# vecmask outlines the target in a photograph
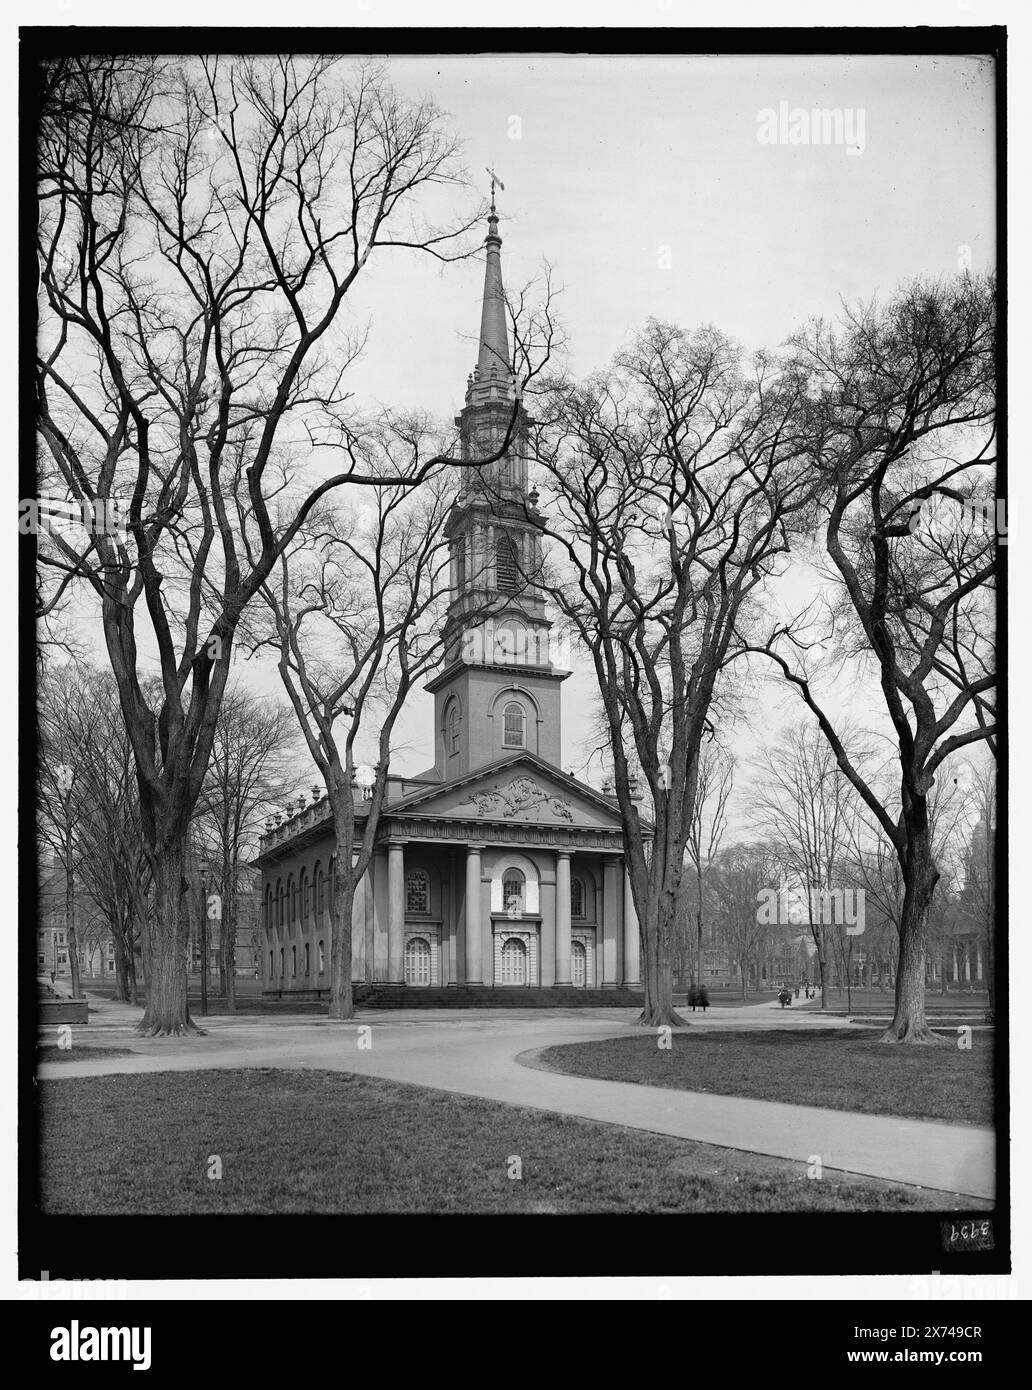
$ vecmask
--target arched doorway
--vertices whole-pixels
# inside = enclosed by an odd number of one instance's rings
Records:
[[[508,938],[501,947],[502,985],[525,985],[527,981],[527,951],[525,943],[517,938]]]
[[[431,981],[431,951],[428,942],[421,938],[413,938],[406,943],[404,964],[405,974],[406,985],[429,986]]]
[[[587,955],[586,948],[583,942],[574,940],[571,945],[571,976],[573,987],[586,987],[587,969]]]

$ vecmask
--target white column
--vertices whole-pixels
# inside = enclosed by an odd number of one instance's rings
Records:
[[[405,891],[404,842],[390,841],[388,845],[388,980],[395,983],[404,981],[404,927]]]
[[[483,984],[481,925],[481,844],[472,844],[467,847],[465,905],[465,926],[466,984]]]
[[[639,925],[633,899],[630,877],[625,868],[624,877],[624,960],[623,985],[633,987],[640,985],[640,946]]]
[[[365,881],[360,879],[355,882],[352,910],[352,981],[357,982],[364,979],[366,955],[365,920]],[[323,931],[322,917],[317,914],[316,918],[318,926],[313,944],[313,955],[312,972],[317,982],[318,966],[318,939]],[[358,857],[356,853],[353,857],[353,870]]]
[[[603,967],[602,980],[603,988],[616,987],[619,982],[619,940],[622,903],[622,892],[620,880],[622,861],[608,856],[604,861],[603,880]]]
[[[570,864],[571,856],[569,851],[556,851],[555,939],[555,984],[568,986],[572,983],[571,970],[571,885]]]
[[[373,854],[370,858],[367,870],[363,882],[364,931],[365,935],[365,968],[364,979],[366,983],[372,983],[375,979],[375,891],[374,868],[377,856]],[[327,953],[330,948],[331,935],[327,936]]]

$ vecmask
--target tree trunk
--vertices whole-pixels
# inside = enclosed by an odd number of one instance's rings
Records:
[[[986,937],[985,974],[985,981],[987,993],[987,1022],[995,1022],[995,958],[993,944],[993,924],[990,923]]]
[[[925,1011],[925,945],[928,913],[935,886],[939,876],[932,856],[930,831],[926,825],[911,835],[904,872],[905,887],[899,934],[899,953],[897,961],[894,1018],[880,1040],[887,1042],[915,1044],[936,1044],[941,1041],[928,1027]]]
[[[226,1007],[229,1012],[235,1012],[236,1005],[235,978],[236,963],[235,954],[236,926],[236,863],[230,864],[225,896],[223,930],[223,963],[225,983],[224,991]]]
[[[128,1003],[130,1002],[128,965],[126,955],[124,941],[120,933],[116,931],[113,935],[115,951],[115,996],[118,1001]]]
[[[66,922],[69,964],[71,973],[72,997],[77,1000],[83,998],[81,985],[75,917],[75,906],[74,883],[72,868],[71,845],[68,849],[65,896],[66,902]]]
[[[701,988],[703,984],[704,973],[703,972],[703,926],[701,906],[701,879],[699,885],[700,905],[697,916],[697,985]]]
[[[351,862],[351,846],[343,849],[338,841],[337,856],[337,881],[334,894],[334,910],[331,946],[331,984],[329,1018],[335,1020],[349,1020],[354,1017],[352,973],[352,921],[355,883]],[[344,869],[345,857],[348,865]]]
[[[189,1032],[204,1033],[191,1019],[188,1006],[186,954],[189,938],[189,926],[185,911],[184,844],[180,842],[154,851],[154,905],[146,926],[146,934],[149,938],[147,1005],[138,1030],[147,1036],[180,1035]]]
[[[676,894],[661,893],[651,922],[647,913],[643,923],[645,1001],[643,1009],[637,1021],[640,1025],[648,1027],[671,1026],[688,1026],[687,1022],[674,1009],[672,999],[671,941],[676,907]]]

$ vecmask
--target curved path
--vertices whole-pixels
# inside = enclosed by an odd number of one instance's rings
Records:
[[[535,1053],[550,1046],[639,1033],[633,1009],[364,1011],[350,1023],[336,1023],[320,1017],[240,1015],[207,1019],[208,1036],[188,1039],[140,1039],[131,1031],[142,1010],[93,1000],[87,1043],[83,1027],[72,1030],[73,1046],[81,1037],[83,1058],[40,1065],[42,1079],[219,1068],[270,1067],[339,1070],[580,1117],[810,1164],[818,1157],[823,1167],[990,1200],[994,1195],[995,1139],[991,1129],[848,1112],[569,1076],[535,1067]],[[694,1021],[707,1029],[841,1028],[844,1020],[784,1009],[775,1003],[712,1011]],[[132,1056],[90,1056],[91,1045],[131,1048]]]

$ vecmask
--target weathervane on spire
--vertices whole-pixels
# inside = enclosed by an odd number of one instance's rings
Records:
[[[486,168],[491,180],[491,213],[495,214],[495,188],[496,184],[504,193],[505,186],[492,169]]]

